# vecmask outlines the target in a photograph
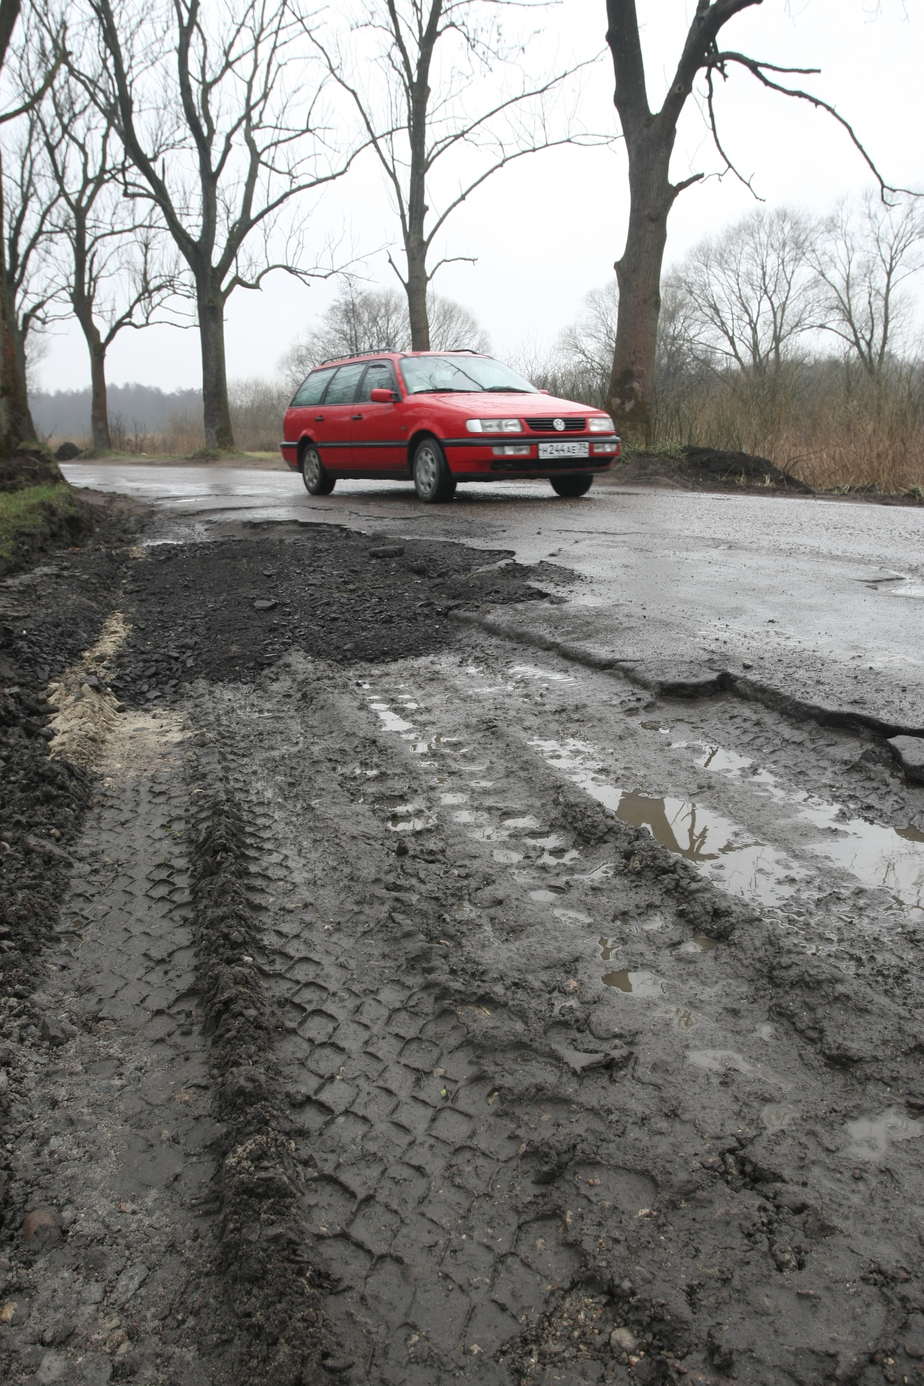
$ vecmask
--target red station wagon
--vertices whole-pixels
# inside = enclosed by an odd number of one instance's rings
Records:
[[[594,474],[610,469],[620,450],[612,419],[602,411],[548,396],[497,360],[469,351],[443,352],[379,353],[326,362],[308,375],[285,413],[281,454],[291,468],[300,471],[309,494],[328,495],[339,478],[413,480],[419,499],[429,503],[451,501],[458,482],[481,482],[520,478],[547,478],[558,496],[577,497],[590,490]]]

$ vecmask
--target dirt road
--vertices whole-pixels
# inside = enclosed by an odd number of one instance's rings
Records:
[[[580,561],[536,546],[525,565],[483,530],[467,546],[363,524],[247,527],[226,517],[207,532],[167,507],[142,537],[174,540],[71,552],[2,587],[5,797],[3,802],[6,988],[0,1038],[6,1130],[0,1294],[0,1359],[9,1382],[360,1383],[798,1382],[917,1382],[924,1377],[922,985],[924,926],[924,789],[900,768],[887,737],[913,732],[915,651],[896,647],[848,698],[839,655],[826,661],[826,707],[812,701],[811,669],[780,700],[754,660],[717,664],[699,634],[680,651],[605,649]],[[806,665],[775,650],[773,669]]]

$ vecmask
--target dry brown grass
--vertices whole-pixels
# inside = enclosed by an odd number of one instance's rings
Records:
[[[878,382],[854,378],[839,365],[802,366],[772,381],[754,381],[739,377],[682,382],[662,391],[658,404],[657,427],[659,451],[674,443],[740,450],[764,457],[818,489],[872,488],[895,495],[924,487],[924,389],[919,372],[898,372],[890,379]]]

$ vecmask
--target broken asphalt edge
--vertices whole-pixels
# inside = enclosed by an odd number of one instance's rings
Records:
[[[912,782],[924,783],[924,727],[912,727],[888,721],[868,713],[804,700],[764,683],[727,669],[691,665],[683,675],[666,676],[642,661],[622,659],[581,644],[530,631],[495,616],[454,608],[447,614],[456,621],[483,629],[487,633],[511,642],[555,653],[568,661],[602,672],[615,672],[656,696],[685,698],[711,697],[727,691],[746,701],[757,702],[794,720],[813,721],[819,725],[853,731],[868,731],[885,740],[890,752]]]

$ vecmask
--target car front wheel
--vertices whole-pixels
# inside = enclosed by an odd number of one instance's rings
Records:
[[[303,455],[301,469],[304,485],[307,492],[312,495],[327,495],[333,491],[335,484],[335,480],[329,476],[321,461],[317,449],[313,447],[307,447]]]
[[[452,476],[443,450],[438,442],[432,438],[425,438],[416,446],[412,464],[412,472],[416,492],[420,500],[426,503],[440,503],[452,500],[456,487],[456,481]]]
[[[563,476],[550,478],[552,488],[560,497],[567,498],[578,497],[587,493],[591,488],[593,481],[592,475],[581,474],[570,476]]]

